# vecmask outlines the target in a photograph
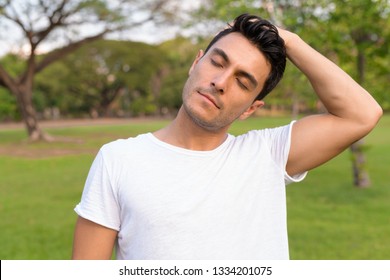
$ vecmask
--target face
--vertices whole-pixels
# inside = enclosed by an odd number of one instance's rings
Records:
[[[203,128],[211,131],[226,130],[235,119],[244,119],[250,116],[255,110],[264,105],[263,101],[254,101],[258,94],[261,90],[268,75],[271,69],[263,54],[242,35],[238,33],[232,33],[223,37],[212,46],[205,55],[200,51],[189,72],[189,77],[183,89],[183,106],[186,113],[192,121]]]

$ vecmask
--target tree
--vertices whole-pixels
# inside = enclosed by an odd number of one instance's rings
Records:
[[[390,36],[388,29],[390,22],[389,18],[390,8],[390,4],[388,0],[362,0],[358,1],[336,0],[333,1],[334,7],[330,14],[329,22],[337,26],[337,35],[335,35],[333,29],[329,29],[325,34],[329,34],[328,38],[332,38],[334,43],[343,46],[344,41],[348,41],[349,49],[344,49],[344,53],[352,53],[354,58],[354,66],[355,78],[359,84],[367,86],[366,74],[367,72],[367,62],[376,56],[387,56],[388,63],[388,52],[389,48],[388,43]],[[366,160],[364,152],[366,147],[364,138],[351,145],[350,149],[352,153],[352,164],[354,183],[356,187],[367,187],[371,185],[369,175],[366,169]],[[383,83],[386,84],[386,79]]]
[[[16,119],[20,120],[20,116],[17,109],[15,97],[9,94],[6,88],[0,87],[0,121],[14,120]],[[9,65],[9,72],[13,74],[19,73],[22,68],[23,70],[23,60],[18,56],[14,54],[8,54],[0,59],[0,64]]]
[[[133,116],[139,114],[147,114],[154,113],[156,107],[153,89],[153,79],[159,71],[163,61],[164,55],[157,46],[137,42],[110,40],[99,40],[82,47],[63,59],[55,63],[46,70],[38,74],[36,78],[35,89],[36,95],[41,96],[45,104],[40,109],[53,106],[59,108],[62,114],[74,115],[89,114],[95,116]],[[60,77],[55,73],[62,72]]]
[[[9,69],[0,65],[0,86],[8,89],[11,94],[15,96],[21,115],[26,127],[30,140],[48,140],[53,139],[40,128],[33,102],[33,87],[35,75],[54,62],[74,51],[83,45],[101,38],[107,34],[137,26],[151,20],[160,19],[169,13],[164,9],[169,1],[157,0],[117,0],[113,1],[103,0],[31,0],[27,1],[15,0],[0,0],[0,28],[6,30],[10,27],[18,29],[28,48],[24,70],[13,76]],[[37,59],[38,48],[45,42],[59,42],[63,44],[41,59]],[[5,30],[0,32],[4,34]],[[87,31],[87,35],[83,35]]]

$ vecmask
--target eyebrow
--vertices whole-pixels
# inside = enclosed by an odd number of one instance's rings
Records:
[[[237,73],[237,75],[244,77],[248,79],[252,85],[252,86],[256,88],[258,86],[258,82],[257,81],[253,75],[245,71],[241,70],[240,69]],[[230,60],[226,52],[219,48],[214,48],[212,51],[212,53],[214,53],[222,57],[223,60],[225,60],[225,62],[229,64],[230,62]]]

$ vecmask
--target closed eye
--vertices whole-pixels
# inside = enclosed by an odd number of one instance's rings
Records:
[[[223,67],[222,64],[213,59],[210,59],[212,65],[216,66],[217,67]]]
[[[241,88],[247,91],[249,90],[247,86],[242,82],[241,81],[240,79],[236,79],[239,86]]]

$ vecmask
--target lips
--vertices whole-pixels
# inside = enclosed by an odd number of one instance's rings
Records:
[[[207,94],[197,91],[199,94],[207,99],[212,103],[213,103],[216,108],[220,109],[220,106],[218,106],[216,100],[211,96]]]

